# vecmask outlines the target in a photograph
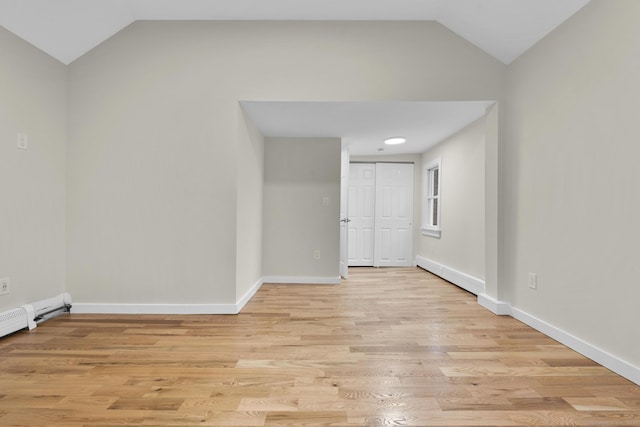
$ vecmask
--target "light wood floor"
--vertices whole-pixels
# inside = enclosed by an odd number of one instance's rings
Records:
[[[525,426],[529,425],[640,426],[640,387],[626,380],[513,319],[494,315],[477,305],[475,297],[419,269],[358,269],[341,285],[264,285],[239,316],[152,316],[66,315],[43,323],[33,332],[22,332],[0,339],[0,426],[294,426],[317,425],[354,426]]]

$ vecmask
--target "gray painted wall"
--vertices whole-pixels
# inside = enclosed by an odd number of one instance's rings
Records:
[[[263,276],[313,277],[337,278],[339,274],[339,238],[340,176],[341,140],[336,138],[268,138],[265,143],[264,207]],[[314,259],[314,250],[320,251],[320,259]],[[328,204],[323,206],[323,198],[327,198]]]
[[[440,239],[420,234],[418,240],[418,255],[481,280],[485,279],[485,156],[486,119],[483,117],[423,154],[421,163],[425,165],[437,158],[441,159],[441,232]],[[421,226],[421,217],[416,225]],[[416,202],[421,204],[422,197]]]
[[[249,146],[258,139],[245,137],[249,128],[239,113],[238,100],[370,101],[399,100],[473,100],[502,99],[505,66],[435,22],[137,22],[69,65],[69,107],[67,187],[67,289],[78,303],[232,303],[256,282],[256,266],[262,264],[258,236],[246,245],[243,224],[248,221],[257,233],[256,214],[238,213],[259,197],[260,185],[255,175],[247,179],[240,166],[246,156],[257,155],[252,162],[259,164],[259,146]],[[248,264],[250,273],[241,269]]]
[[[506,140],[500,150],[500,231],[501,235],[500,298],[540,319],[635,365],[640,367],[640,312],[637,307],[640,299],[638,250],[640,214],[638,120],[640,108],[640,2],[620,0],[612,1],[594,0],[508,68]],[[528,272],[538,274],[538,288],[535,292],[527,287]]]
[[[25,304],[59,295],[65,288],[65,201],[66,107],[67,71],[65,66],[0,27],[0,55],[2,63],[0,67],[0,278],[10,278],[10,294],[0,295],[0,312]],[[16,149],[18,132],[28,136],[28,151]]]

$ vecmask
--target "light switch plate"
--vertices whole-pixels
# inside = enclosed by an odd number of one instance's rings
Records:
[[[23,133],[18,133],[17,136],[17,147],[18,149],[27,150],[28,148],[28,135]]]

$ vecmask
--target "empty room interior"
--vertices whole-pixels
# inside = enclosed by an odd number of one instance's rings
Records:
[[[0,0],[0,426],[368,425],[461,426],[580,425],[640,426],[640,302],[639,224],[640,0],[471,0],[300,2],[287,1]]]

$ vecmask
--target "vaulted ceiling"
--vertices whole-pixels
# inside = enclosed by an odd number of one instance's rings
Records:
[[[0,25],[67,65],[136,20],[432,20],[440,23],[494,57],[508,64],[585,5],[590,0],[0,0]]]

